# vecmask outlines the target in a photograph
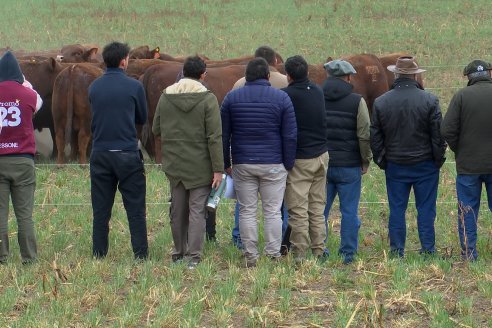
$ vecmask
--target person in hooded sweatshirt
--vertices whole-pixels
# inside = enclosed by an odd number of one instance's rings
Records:
[[[368,110],[366,103],[362,96],[352,92],[351,76],[357,72],[349,62],[342,60],[333,60],[324,65],[328,75],[327,79],[323,85],[323,89],[328,120],[328,151],[330,158],[328,169],[326,189],[327,193],[327,201],[325,209],[325,227],[328,236],[328,216],[335,197],[338,193],[342,218],[340,231],[341,237],[339,252],[346,264],[351,263],[358,249],[358,234],[361,223],[358,213],[359,202],[361,193],[361,176],[367,172],[372,156],[370,145],[370,122]]]
[[[171,184],[171,201],[170,218],[174,247],[172,262],[186,260],[190,269],[194,268],[201,260],[203,249],[206,222],[205,217],[207,199],[212,187],[216,188],[220,185],[224,168],[222,149],[222,132],[219,106],[216,96],[202,84],[207,74],[205,62],[197,56],[186,58],[183,67],[183,78],[163,91],[157,106],[152,128],[152,132],[161,137],[163,160],[162,168]]]
[[[11,52],[6,52],[0,60],[0,106],[2,125],[0,137],[0,263],[5,263],[9,254],[8,213],[9,209],[9,198],[11,198],[18,225],[18,241],[23,264],[35,261],[37,256],[37,247],[33,219],[34,195],[36,179],[35,175],[34,158],[36,148],[32,117],[41,108],[42,102],[35,91],[23,85],[25,81],[17,60]]]

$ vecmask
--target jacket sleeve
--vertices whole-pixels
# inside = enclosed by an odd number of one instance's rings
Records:
[[[362,162],[362,166],[367,168],[372,160],[372,154],[370,146],[370,121],[368,109],[364,98],[361,98],[359,105],[357,117],[357,135],[359,142],[360,153]]]
[[[224,168],[222,140],[222,129],[220,113],[218,102],[216,96],[211,93],[209,94],[210,99],[207,103],[205,122],[206,135],[208,144],[208,148],[212,164],[213,172],[223,172]]]
[[[164,103],[163,96],[163,94],[161,94],[161,96],[156,107],[156,108],[153,120],[152,129],[152,133],[157,136],[160,136],[161,134],[160,119],[162,107]]]
[[[286,170],[291,170],[295,163],[295,158],[297,146],[297,125],[296,121],[295,114],[292,102],[289,96],[284,92],[285,96],[282,101],[284,109],[282,117],[281,131],[282,145],[283,163]]]
[[[221,113],[222,129],[222,138],[223,150],[224,166],[224,170],[232,166],[231,160],[230,144],[231,134],[231,123],[229,98],[227,94],[223,101],[220,112]]]
[[[147,120],[147,116],[148,114],[145,93],[143,86],[139,81],[136,95],[136,99],[135,122],[137,124],[145,124]]]
[[[445,156],[446,144],[441,134],[441,129],[442,115],[439,104],[439,100],[435,96],[434,102],[432,108],[430,112],[430,128],[432,148],[434,161],[437,167],[441,167],[445,161]]]
[[[455,94],[452,99],[450,103],[447,111],[442,123],[441,130],[441,134],[442,136],[448,144],[451,150],[456,153],[458,151],[458,147],[460,131],[460,118],[461,98],[459,94]]]
[[[375,102],[373,107],[372,120],[370,128],[370,144],[373,155],[374,162],[382,169],[386,169],[386,163],[384,143],[384,132],[382,128],[377,102]]]

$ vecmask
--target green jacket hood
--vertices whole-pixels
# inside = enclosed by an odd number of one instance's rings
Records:
[[[24,78],[17,60],[13,54],[8,50],[0,59],[0,82],[7,81],[15,81],[21,84],[24,82]]]
[[[194,109],[198,104],[204,100],[204,95],[211,92],[199,81],[187,78],[183,78],[183,79],[165,89],[164,93],[169,101],[171,103],[184,112],[188,112]]]

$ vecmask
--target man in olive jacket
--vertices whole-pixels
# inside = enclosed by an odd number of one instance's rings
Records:
[[[156,109],[152,130],[155,135],[160,135],[162,142],[163,163],[162,168],[170,182],[171,188],[171,226],[175,249],[172,256],[174,262],[189,256],[189,267],[193,268],[201,261],[205,231],[205,206],[211,187],[216,188],[220,185],[223,170],[222,135],[220,113],[217,98],[201,83],[206,75],[206,65],[203,60],[196,56],[187,58],[183,67],[184,78],[164,90]]]
[[[490,145],[492,141],[492,135],[490,131],[492,124],[492,83],[491,74],[492,64],[480,60],[475,60],[465,67],[463,74],[468,77],[468,85],[456,93],[451,100],[448,110],[444,118],[441,130],[443,136],[456,156],[456,168],[457,172],[456,187],[458,202],[458,228],[463,258],[475,260],[479,257],[476,249],[477,235],[477,222],[480,204],[482,186],[483,182],[486,188],[489,208],[492,211],[492,149]]]

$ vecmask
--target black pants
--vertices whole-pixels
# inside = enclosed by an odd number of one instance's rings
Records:
[[[216,212],[208,211],[206,211],[206,239],[209,240],[216,240]]]
[[[100,152],[92,152],[90,160],[91,192],[93,215],[93,256],[98,257],[105,257],[108,251],[109,222],[111,215],[116,189],[120,191],[128,219],[133,251],[136,258],[146,258],[148,254],[148,246],[146,222],[146,181],[143,162],[140,151],[102,151]]]

